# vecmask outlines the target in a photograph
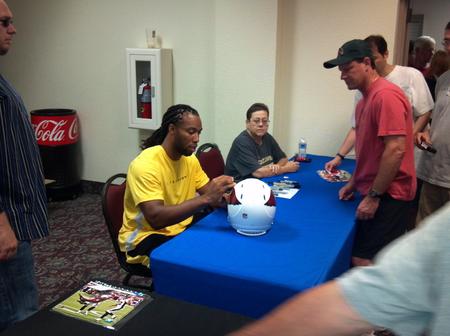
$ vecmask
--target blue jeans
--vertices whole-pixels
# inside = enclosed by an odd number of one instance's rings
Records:
[[[6,261],[0,263],[0,332],[9,326],[13,323],[24,319],[31,315],[38,310],[38,295],[34,272],[34,265],[30,241],[20,241],[16,256]]]

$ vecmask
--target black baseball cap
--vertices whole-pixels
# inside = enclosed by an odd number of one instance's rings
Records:
[[[349,41],[344,44],[340,47],[338,51],[338,55],[336,58],[323,63],[323,66],[328,69],[340,65],[348,63],[354,60],[372,56],[372,52],[369,43],[363,40],[357,39]]]

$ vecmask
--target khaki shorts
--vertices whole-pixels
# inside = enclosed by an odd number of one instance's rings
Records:
[[[416,224],[419,225],[422,220],[440,208],[450,200],[450,188],[441,187],[427,182],[423,181],[422,189],[420,195],[418,214],[416,220]]]

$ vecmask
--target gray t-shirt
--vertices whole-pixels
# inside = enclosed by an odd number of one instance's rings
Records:
[[[417,177],[431,184],[446,188],[450,188],[450,138],[449,134],[450,126],[450,70],[441,75],[438,80],[436,86],[436,100],[435,107],[432,113],[432,120],[430,133],[433,146],[437,151],[435,154],[423,151],[417,166]]]
[[[337,280],[346,300],[364,319],[372,324],[392,329],[396,334],[408,336],[421,335],[424,330],[428,330],[430,336],[449,335],[450,327],[450,203],[426,219],[420,228],[400,238],[383,250],[376,259],[375,267],[368,267],[356,268],[347,273]]]
[[[234,140],[226,161],[225,174],[235,177],[235,181],[239,181],[251,176],[252,173],[259,168],[269,164],[276,163],[281,159],[287,157],[281,149],[275,139],[268,133],[263,136],[261,145],[257,144],[246,130],[243,130]]]

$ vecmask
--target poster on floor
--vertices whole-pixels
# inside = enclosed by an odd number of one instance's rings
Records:
[[[106,328],[115,330],[119,328],[147,304],[154,299],[144,293],[131,290],[111,285],[101,281],[95,280],[88,283],[67,298],[55,305],[52,309],[52,311],[59,313],[101,326]]]

